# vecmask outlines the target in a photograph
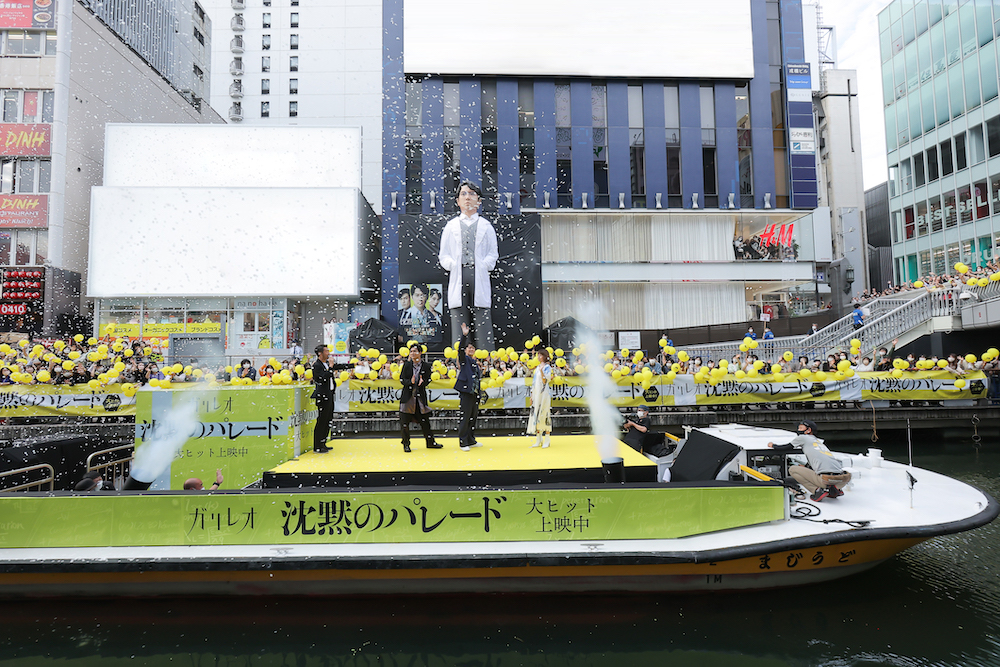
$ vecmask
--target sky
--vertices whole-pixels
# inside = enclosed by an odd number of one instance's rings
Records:
[[[864,188],[869,189],[887,180],[887,167],[885,151],[885,137],[881,82],[881,67],[877,15],[889,4],[890,0],[821,0],[822,23],[836,27],[837,67],[841,69],[855,69],[858,73],[858,96],[861,119],[863,174]]]

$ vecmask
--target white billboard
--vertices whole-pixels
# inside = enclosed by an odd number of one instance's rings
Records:
[[[302,127],[261,127],[179,124],[109,124],[106,128],[104,186],[202,187],[347,187],[361,188],[362,153],[360,128]]]
[[[89,257],[88,297],[160,296],[239,296],[284,297],[309,296],[358,297],[362,243],[368,240],[359,239],[359,190],[351,188],[222,189],[218,188],[125,188],[104,186],[92,190]]]
[[[753,78],[753,60],[750,0],[702,0],[694,2],[675,0],[573,0],[474,0],[457,4],[440,0],[406,0],[404,7],[404,72],[420,74],[450,74],[664,78]]]

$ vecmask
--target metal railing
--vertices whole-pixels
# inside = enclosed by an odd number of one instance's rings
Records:
[[[130,443],[91,453],[86,460],[86,472],[99,472],[103,478],[112,482],[117,489],[121,489],[130,472],[131,463],[134,458],[134,444]]]
[[[0,492],[27,491],[54,491],[54,468],[48,464],[36,465],[0,473]],[[45,476],[39,477],[37,473],[41,473]],[[14,483],[10,486],[5,485],[10,482]]]

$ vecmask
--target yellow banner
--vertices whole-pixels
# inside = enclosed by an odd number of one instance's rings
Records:
[[[190,323],[148,323],[140,329],[139,323],[115,323],[112,336],[136,338],[141,334],[143,338],[158,337],[165,337],[171,334],[188,333],[221,333],[221,324],[214,322],[194,322]],[[109,323],[101,325],[101,335],[105,334]]]
[[[135,396],[129,397],[122,393],[120,385],[108,385],[96,391],[92,390],[86,385],[67,386],[37,385],[7,385],[0,392],[0,417],[83,416],[134,416],[136,412],[135,405]]]

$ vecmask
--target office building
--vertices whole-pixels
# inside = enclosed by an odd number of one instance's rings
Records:
[[[951,272],[958,261],[977,268],[994,259],[1000,238],[1000,111],[996,37],[1000,32],[1000,7],[981,2],[935,2],[894,0],[878,15],[888,164],[888,191],[894,277],[899,283]]]

